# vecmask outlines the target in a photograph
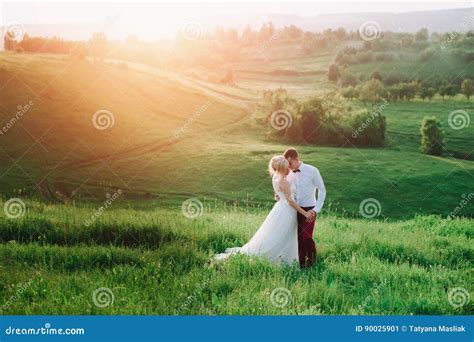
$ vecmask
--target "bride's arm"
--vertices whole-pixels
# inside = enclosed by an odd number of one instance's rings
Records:
[[[292,207],[298,212],[308,218],[311,214],[303,209],[292,199],[291,194],[290,186],[288,181],[284,179],[279,183],[284,193],[287,200],[291,207]]]

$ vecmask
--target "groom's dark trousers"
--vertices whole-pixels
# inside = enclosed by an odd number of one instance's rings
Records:
[[[313,233],[315,225],[316,218],[311,222],[307,222],[305,217],[299,213],[297,214],[298,226],[298,243],[299,263],[301,267],[310,267],[316,262],[317,254],[315,243],[313,239]],[[315,207],[303,207],[304,210],[310,210]]]

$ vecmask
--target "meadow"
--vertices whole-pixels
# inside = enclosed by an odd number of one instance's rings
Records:
[[[4,314],[148,314],[249,315],[402,314],[470,314],[473,309],[472,303],[456,308],[448,300],[448,292],[454,288],[469,288],[472,278],[472,223],[470,219],[442,220],[436,216],[421,216],[398,222],[370,221],[326,214],[318,222],[315,235],[319,252],[319,265],[307,270],[300,270],[298,266],[274,266],[260,259],[236,257],[226,263],[216,264],[208,262],[213,253],[230,246],[243,244],[263,219],[266,212],[253,209],[215,207],[212,203],[204,203],[204,213],[196,219],[185,218],[180,211],[158,208],[150,202],[147,208],[131,209],[124,203],[116,203],[115,207],[106,211],[89,226],[84,224],[95,208],[48,205],[34,201],[28,203],[28,212],[19,220],[0,220],[0,230],[2,270],[0,280],[4,289],[1,294],[1,301],[6,304],[13,295],[18,298],[2,309]],[[107,291],[94,302],[94,291],[106,287]]]
[[[236,85],[209,83],[198,75],[189,75],[133,62],[77,60],[65,55],[0,53],[1,111],[2,124],[9,120],[20,104],[35,103],[0,139],[0,208],[11,198],[20,198],[25,204],[21,217],[10,218],[5,210],[0,212],[0,308],[3,314],[132,314],[267,315],[472,314],[474,307],[469,299],[464,305],[453,305],[453,301],[468,297],[472,280],[472,221],[474,207],[471,202],[474,168],[472,159],[474,124],[457,131],[448,126],[449,113],[460,108],[472,114],[474,103],[463,96],[392,102],[383,110],[387,120],[386,147],[374,148],[296,145],[304,161],[319,167],[328,191],[325,207],[316,224],[315,237],[320,259],[315,267],[303,271],[295,266],[278,267],[256,258],[235,257],[222,264],[208,263],[213,254],[246,242],[257,229],[274,202],[271,181],[266,171],[269,158],[289,145],[268,135],[269,128],[256,125],[255,118],[262,90],[282,86],[298,99],[338,88],[327,80],[326,71],[337,50],[332,47],[305,57],[288,48],[269,47],[271,63],[256,59],[235,64]],[[420,122],[426,115],[438,118],[445,132],[447,154],[441,157],[420,154]],[[354,72],[367,73],[374,68],[405,68],[408,74],[417,72],[421,64],[406,66],[399,62],[351,67]],[[98,130],[91,117],[101,109],[112,114],[107,128]],[[367,198],[376,203],[374,216],[365,214],[360,206]],[[200,215],[189,215],[182,203],[192,198]],[[441,56],[422,66],[428,71],[440,66]],[[473,63],[442,71],[452,74],[461,67],[472,73]],[[119,190],[121,195],[103,210],[98,209]],[[354,110],[366,108],[366,104],[354,99],[350,104]]]

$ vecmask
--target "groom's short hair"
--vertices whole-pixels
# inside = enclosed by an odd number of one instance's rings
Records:
[[[299,155],[295,148],[288,148],[284,153],[285,160],[286,159],[298,159],[299,157]]]

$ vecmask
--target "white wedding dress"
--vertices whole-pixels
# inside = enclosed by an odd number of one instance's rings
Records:
[[[224,253],[216,254],[214,260],[223,260],[230,256],[238,253],[248,255],[260,256],[265,258],[274,263],[285,263],[290,264],[294,262],[298,262],[297,221],[297,213],[295,209],[290,206],[283,191],[281,191],[278,180],[274,178],[272,182],[274,190],[279,196],[280,200],[276,202],[274,206],[260,227],[251,240],[241,247],[227,248]],[[291,195],[294,200],[295,186],[292,182],[291,187]]]

